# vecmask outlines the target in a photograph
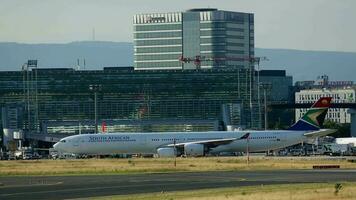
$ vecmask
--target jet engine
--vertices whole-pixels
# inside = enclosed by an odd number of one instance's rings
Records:
[[[185,144],[184,147],[184,151],[187,156],[204,156],[205,152],[204,151],[204,145],[202,144]]]
[[[159,157],[175,157],[176,155],[174,148],[170,148],[168,147],[166,148],[159,148],[157,149],[157,153]]]

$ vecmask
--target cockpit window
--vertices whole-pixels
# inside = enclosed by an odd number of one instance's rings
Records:
[[[62,143],[65,143],[67,141],[65,140],[61,140]]]

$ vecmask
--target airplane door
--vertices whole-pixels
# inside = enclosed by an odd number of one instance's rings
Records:
[[[284,146],[288,143],[287,139],[287,135],[283,134],[275,134],[276,138],[274,139],[273,148],[280,148]]]
[[[140,145],[146,145],[146,135],[142,136],[140,138]]]
[[[147,144],[146,141],[146,135],[142,135],[142,136],[136,138],[139,144],[140,145],[138,145],[136,150],[139,151],[146,151]]]
[[[287,142],[287,136],[284,134],[280,134],[278,135],[277,136],[277,141],[280,142]]]

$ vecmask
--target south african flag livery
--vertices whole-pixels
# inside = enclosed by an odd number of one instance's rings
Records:
[[[330,97],[322,97],[315,103],[312,106],[302,118],[298,120],[295,124],[291,126],[288,130],[319,130],[324,121],[326,115],[332,98]]]

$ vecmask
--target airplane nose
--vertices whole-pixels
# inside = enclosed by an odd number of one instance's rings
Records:
[[[60,146],[59,148],[60,144],[58,142],[54,144],[53,147],[54,149],[58,151],[59,149],[60,151]]]

